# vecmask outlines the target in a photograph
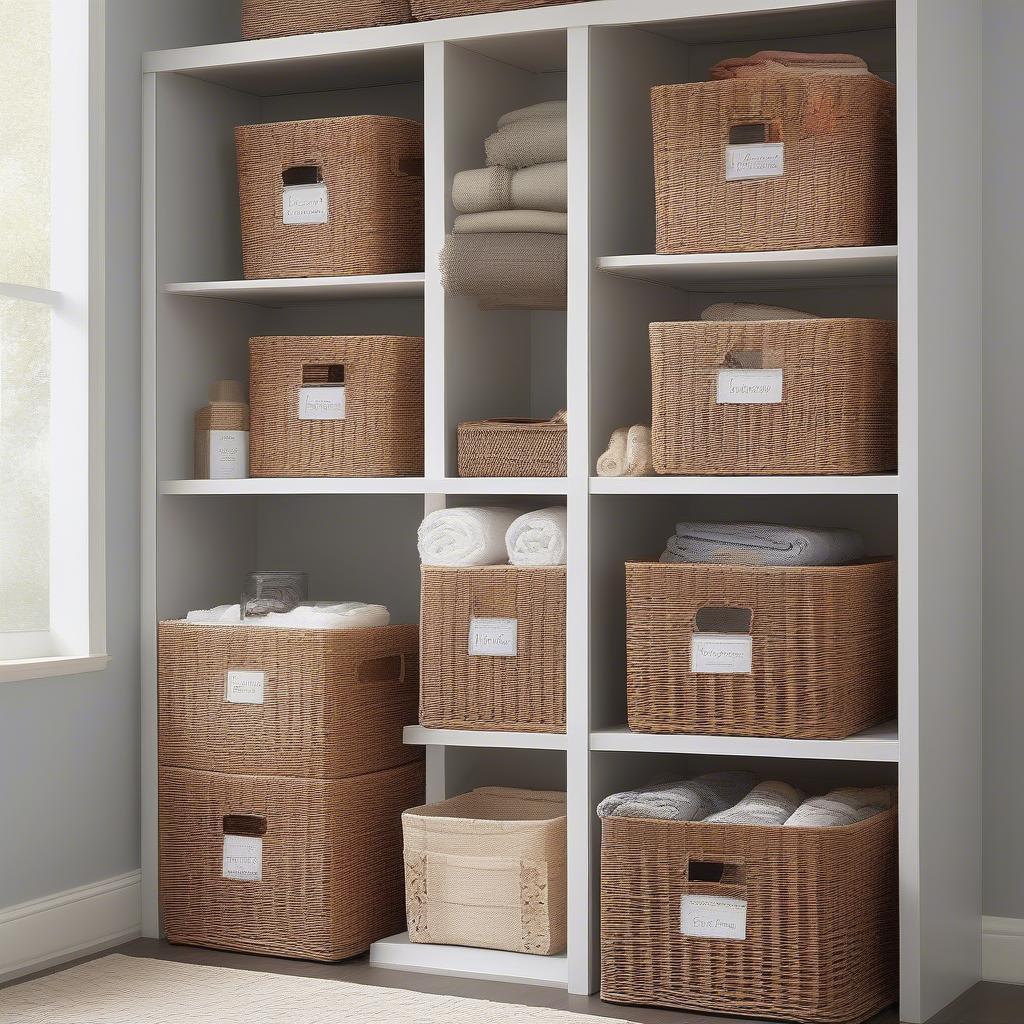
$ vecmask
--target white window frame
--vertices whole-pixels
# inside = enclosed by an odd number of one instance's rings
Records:
[[[103,401],[104,397],[104,122],[103,0],[52,0],[51,153],[51,269],[49,289],[0,283],[0,295],[48,306],[52,309],[50,423],[50,628],[45,631],[0,634],[0,682],[101,670],[109,660],[106,654],[104,504],[105,480]]]

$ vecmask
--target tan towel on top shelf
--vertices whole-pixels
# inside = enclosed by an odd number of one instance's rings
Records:
[[[537,232],[563,234],[567,232],[567,215],[562,213],[534,210],[499,210],[470,214],[464,214],[456,217],[453,230],[458,233],[512,232]]]
[[[790,51],[764,50],[747,57],[728,58],[713,66],[709,71],[709,79],[714,80],[754,77],[828,75],[858,76],[871,74],[865,62],[855,55],[835,53],[810,53]]]
[[[798,320],[820,318],[814,314],[788,308],[758,303],[730,302],[723,302],[710,305],[701,312],[701,320],[708,322],[740,322],[770,320]]]
[[[567,160],[566,121],[564,117],[546,116],[525,118],[507,124],[485,139],[486,162],[488,166],[498,165],[518,169],[540,164]]]
[[[555,116],[566,117],[567,111],[567,102],[563,100],[552,100],[542,102],[514,110],[502,115],[496,124],[500,128],[511,123],[529,118],[547,116]]]

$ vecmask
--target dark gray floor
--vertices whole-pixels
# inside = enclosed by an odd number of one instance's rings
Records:
[[[135,956],[296,976],[329,979],[529,1005],[545,1006],[645,1024],[750,1024],[750,1020],[680,1013],[654,1009],[626,1007],[603,1003],[597,997],[573,996],[556,989],[514,984],[476,981],[371,967],[364,956],[339,964],[321,964],[292,960],[252,956],[172,945],[164,941],[140,939],[99,956],[114,952]],[[928,1024],[1024,1024],[1024,987],[983,983],[976,986]],[[875,1018],[870,1024],[899,1024],[896,1011],[889,1011]]]

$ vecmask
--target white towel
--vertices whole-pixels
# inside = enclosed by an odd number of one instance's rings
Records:
[[[787,783],[779,781],[769,781],[758,784],[738,803],[729,809],[706,818],[707,822],[771,826],[784,824],[794,813],[804,799],[803,793]]]
[[[422,563],[428,565],[462,567],[503,564],[507,563],[506,534],[513,521],[521,514],[518,510],[502,507],[455,507],[432,512],[422,522],[418,531],[418,548]]]
[[[356,602],[333,602],[322,601],[303,603],[286,613],[269,613],[263,616],[240,619],[240,605],[221,605],[212,608],[190,611],[185,620],[194,624],[234,625],[261,627],[304,629],[339,630],[384,626],[390,623],[390,615],[386,606]]]
[[[566,561],[567,533],[566,506],[554,506],[527,513],[517,518],[508,528],[505,538],[509,561],[515,566],[544,566],[563,565]]]

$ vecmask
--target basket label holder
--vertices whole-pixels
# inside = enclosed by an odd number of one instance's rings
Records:
[[[756,369],[747,369],[727,368],[718,370],[716,397],[717,404],[780,404],[783,399],[783,372],[782,368]]]
[[[494,618],[472,617],[470,621],[468,651],[469,656],[517,657],[518,623],[516,618]]]
[[[222,877],[229,880],[262,882],[262,865],[263,839],[257,836],[230,834],[224,834],[223,842]]]
[[[752,672],[752,636],[748,633],[710,633],[694,632],[691,636],[691,646],[690,671],[695,674],[748,674]]]
[[[680,903],[680,934],[690,937],[745,941],[746,935],[747,900],[738,898],[700,894],[683,894]]]
[[[784,175],[784,144],[780,142],[758,142],[756,143],[732,144],[725,146],[725,180],[730,181],[760,179]]]
[[[229,703],[256,705],[263,705],[266,679],[265,671],[242,669],[228,669],[226,673],[225,688],[225,701]]]
[[[210,480],[244,479],[248,477],[249,465],[249,430],[230,430],[210,429],[209,434],[209,446],[207,471]]]

